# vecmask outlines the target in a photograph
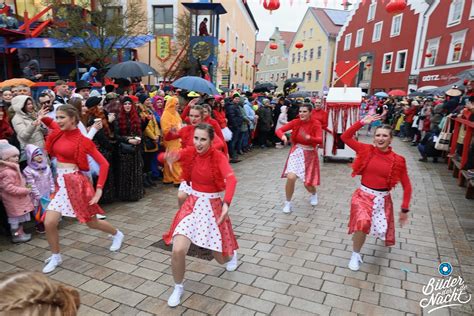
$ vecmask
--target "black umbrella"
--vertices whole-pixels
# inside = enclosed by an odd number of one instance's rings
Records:
[[[307,91],[299,91],[292,93],[287,96],[287,98],[304,98],[311,97],[311,92]]]
[[[271,90],[275,90],[277,87],[278,86],[272,83],[268,82],[266,83],[261,83],[256,85],[253,91],[254,92],[270,92]]]
[[[126,61],[112,66],[106,74],[107,77],[114,78],[120,78],[139,77],[150,76],[150,75],[154,76],[158,76],[158,72],[154,69],[148,65],[144,63],[135,61]]]
[[[415,91],[410,93],[409,92],[409,97],[423,97],[429,95],[425,93],[426,92],[420,91]]]
[[[285,81],[285,84],[292,83],[296,83],[305,81],[304,80],[304,79],[297,77],[292,77],[294,78],[290,78]]]

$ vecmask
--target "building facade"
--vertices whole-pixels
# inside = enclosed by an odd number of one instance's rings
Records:
[[[227,12],[219,16],[219,34],[215,34],[220,39],[225,40],[217,48],[217,64],[214,81],[217,86],[248,89],[254,82],[254,71],[252,67],[255,56],[255,44],[258,27],[248,6],[243,0],[234,1],[218,0],[211,3],[220,3]],[[182,4],[192,1],[172,0],[142,0],[147,12],[148,26],[148,32],[160,36],[170,36],[172,46],[176,44],[175,38],[178,26],[177,21],[182,14],[189,13]],[[176,57],[180,51],[179,47],[164,61],[157,58],[157,41],[156,40],[138,49],[138,56],[139,60],[146,63],[150,62],[151,66],[165,74],[174,62],[179,62],[181,58],[187,58],[187,56]],[[205,17],[209,18],[208,29],[213,27],[210,16],[198,16],[197,22],[193,21],[197,26]]]
[[[304,80],[299,85],[304,87],[304,90],[317,92],[321,94],[323,90],[327,90],[330,85],[334,56],[336,38],[340,29],[345,22],[349,14],[349,11],[315,8],[309,7],[303,19],[289,48],[288,72],[290,77],[298,77]]]
[[[427,2],[420,0],[408,0],[406,9],[400,13],[394,14],[388,13],[383,2],[374,0],[359,1],[355,3],[354,9],[337,37],[336,62],[353,61],[359,61],[362,57],[366,57],[366,61],[360,64],[358,73],[352,85],[360,87],[366,92],[370,94],[380,91],[389,91],[393,89],[401,89],[406,91],[417,88],[417,82],[419,71],[418,60],[423,44],[423,36],[422,32],[426,19],[425,15],[430,7]],[[337,82],[335,86],[341,86],[342,82]]]
[[[288,76],[288,59],[289,47],[295,34],[295,32],[280,31],[278,27],[276,27],[274,32],[265,46],[263,51],[259,57],[259,61],[256,65],[258,70],[256,74],[256,81],[261,82],[270,82],[274,83],[278,86],[277,91],[283,91],[283,85]]]
[[[434,88],[452,84],[459,81],[458,74],[464,70],[470,69],[474,68],[474,5],[472,0],[459,0],[449,1],[435,0],[429,11],[429,17],[426,24],[426,34],[423,47],[423,51],[420,60],[420,71],[418,81],[418,88],[423,89]]]

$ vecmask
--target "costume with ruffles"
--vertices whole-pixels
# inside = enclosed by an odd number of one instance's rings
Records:
[[[220,225],[216,224],[222,213],[222,207],[223,203],[230,205],[234,194],[237,181],[225,155],[212,147],[206,152],[202,154],[198,154],[194,147],[187,147],[179,152],[179,160],[182,164],[183,168],[182,176],[184,180],[191,184],[191,193],[175,216],[168,232],[162,236],[166,244],[172,243],[173,237],[177,235],[183,235],[190,239],[195,245],[221,253],[225,256],[232,256],[238,245],[228,216]],[[159,161],[164,162],[165,153],[159,155]],[[223,191],[225,191],[224,197],[222,198]]]
[[[304,181],[304,184],[308,186],[316,186],[320,184],[320,177],[319,160],[317,150],[317,146],[322,144],[322,129],[319,121],[310,119],[304,121],[298,118],[293,120],[279,128],[275,133],[280,140],[286,132],[291,131],[291,142],[292,146],[282,174],[282,178],[286,177],[288,173],[295,173],[297,177]]]
[[[341,139],[350,147],[355,150],[357,155],[352,167],[353,171],[351,176],[361,175],[361,187],[356,190],[352,196],[349,226],[349,234],[358,231],[362,231],[366,234],[379,238],[385,241],[385,246],[391,246],[395,244],[395,227],[393,209],[393,204],[390,192],[400,181],[404,190],[403,201],[401,207],[408,210],[412,189],[408,175],[405,159],[401,156],[393,152],[391,146],[386,151],[382,151],[372,145],[358,142],[354,138],[355,133],[363,126],[363,122],[357,122],[341,135]]]

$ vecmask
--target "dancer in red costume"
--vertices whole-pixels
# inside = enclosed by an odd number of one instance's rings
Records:
[[[311,104],[305,103],[299,107],[299,118],[291,121],[278,129],[275,133],[286,145],[288,140],[284,133],[288,131],[292,131],[291,141],[292,145],[282,176],[287,178],[285,190],[286,194],[286,201],[283,210],[284,213],[290,213],[292,209],[291,205],[291,201],[294,191],[296,181],[297,177],[304,181],[304,185],[307,191],[311,193],[310,204],[314,206],[318,205],[318,199],[316,190],[316,186],[320,184],[320,177],[319,162],[317,150],[317,146],[322,144],[322,129],[319,121],[311,118],[311,112],[312,108]]]
[[[311,118],[314,119],[318,120],[321,124],[323,130],[328,130],[328,112],[324,110],[322,104],[322,100],[317,98],[314,102],[314,108],[311,113]]]
[[[349,233],[353,234],[353,252],[348,267],[354,271],[359,270],[362,259],[360,255],[360,251],[368,234],[385,241],[385,246],[391,246],[395,244],[395,229],[393,207],[390,191],[400,181],[404,191],[399,220],[402,227],[407,221],[412,190],[408,174],[405,159],[392,151],[390,144],[393,138],[392,129],[389,125],[383,125],[376,128],[374,136],[373,145],[358,142],[353,137],[360,128],[373,122],[382,119],[383,115],[369,115],[352,126],[341,135],[341,139],[350,147],[356,151],[357,155],[352,167],[353,169],[352,176],[361,175],[361,187],[355,191],[352,197],[349,227]]]
[[[104,220],[98,221],[96,215],[105,213],[97,204],[102,195],[102,189],[107,177],[109,166],[108,162],[100,153],[93,142],[84,136],[77,127],[79,120],[79,112],[71,105],[61,105],[56,112],[56,122],[46,116],[47,110],[41,110],[39,116],[43,123],[47,125],[50,130],[45,147],[50,156],[57,159],[57,167],[56,190],[54,196],[48,206],[44,224],[45,224],[46,236],[53,255],[46,261],[46,265],[43,270],[44,273],[49,273],[62,263],[59,245],[58,224],[61,216],[74,217],[91,228],[100,230],[114,236],[110,251],[116,251],[120,249],[124,236],[122,232],[114,228],[111,224]],[[96,191],[95,192],[87,177],[80,171],[89,171],[88,154],[99,164],[100,169]]]
[[[189,115],[187,118],[190,124],[182,128],[178,131],[175,129],[171,129],[169,133],[167,133],[164,139],[167,141],[170,141],[176,139],[181,139],[181,148],[192,147],[194,146],[194,141],[193,141],[195,126],[202,122],[204,118],[204,110],[202,106],[198,105],[194,105],[190,107]],[[186,181],[182,180],[178,190],[178,204],[180,208],[190,193],[190,186]],[[214,148],[223,152],[227,155],[227,147],[226,143],[221,141],[220,138],[214,138],[212,145]]]
[[[173,243],[172,256],[172,269],[175,286],[174,290],[168,301],[168,305],[172,307],[179,305],[184,289],[182,283],[184,278],[185,268],[185,257],[191,243],[213,251],[214,258],[221,264],[227,263],[227,271],[234,271],[237,267],[237,253],[238,245],[232,229],[232,225],[228,216],[228,210],[234,194],[237,181],[225,155],[217,150],[211,145],[214,138],[214,130],[210,125],[202,123],[195,126],[194,137],[194,146],[175,152],[161,153],[159,159],[170,164],[178,160],[182,162],[183,170],[183,179],[191,184],[191,195],[185,202],[175,216],[170,229],[163,237],[166,244]],[[224,190],[225,192],[223,199],[221,197]]]

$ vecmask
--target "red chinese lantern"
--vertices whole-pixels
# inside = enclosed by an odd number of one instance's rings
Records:
[[[432,53],[428,52],[430,53],[427,53],[426,52],[425,57],[430,58],[433,56]]]
[[[385,8],[388,13],[395,14],[399,13],[403,11],[404,11],[407,6],[406,0],[390,0],[390,1],[386,6]]]
[[[392,64],[391,63],[391,60],[386,60],[385,64],[388,65]]]
[[[240,54],[239,57],[240,58],[242,58],[240,59],[244,58],[244,55]]]
[[[370,62],[369,64],[368,62],[365,66],[368,68],[372,67],[371,66]]]
[[[275,43],[271,43],[269,46],[270,49],[272,50],[276,50],[278,47],[279,46]]]
[[[249,61],[247,60],[244,62],[247,64],[249,64]]]
[[[454,47],[454,51],[457,52],[461,51],[461,44],[456,44]]]
[[[295,42],[295,46],[298,50],[299,49],[303,48],[304,44],[301,42],[297,42],[296,44]]]
[[[221,39],[223,38],[219,39],[219,41],[222,45],[223,44],[226,42],[225,39]]]
[[[236,48],[232,48],[231,51],[233,53],[237,52],[237,49]]]
[[[256,68],[257,73],[260,69],[258,68]]]
[[[274,9],[275,10],[279,9],[280,5],[280,4],[279,0],[265,0],[263,4],[263,6],[265,9],[270,11],[270,15]]]

